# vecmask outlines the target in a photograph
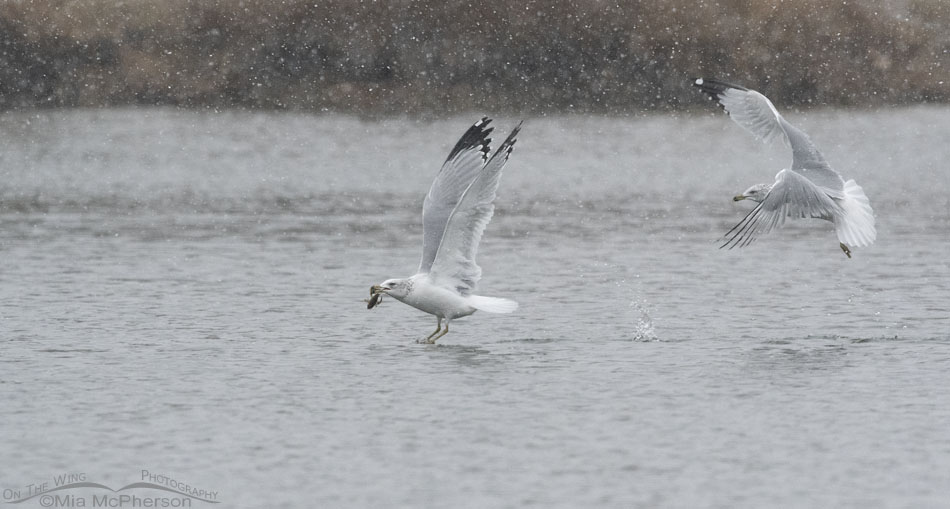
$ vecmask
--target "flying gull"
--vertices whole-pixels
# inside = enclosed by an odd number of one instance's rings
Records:
[[[827,162],[806,134],[789,123],[781,116],[768,98],[754,90],[712,79],[694,79],[694,86],[717,101],[733,121],[766,143],[780,137],[792,150],[792,163],[790,168],[779,171],[773,184],[756,184],[734,198],[735,201],[750,199],[759,204],[725,235],[723,247],[742,247],[751,243],[759,234],[763,234],[784,223],[786,217],[797,218],[819,218],[833,222],[841,250],[850,258],[850,247],[868,246],[876,240],[875,219],[869,201],[862,189],[852,180],[845,181]]]
[[[493,214],[495,197],[502,171],[511,153],[521,126],[516,127],[498,149],[492,155],[489,135],[494,128],[487,127],[491,120],[485,116],[469,128],[451,151],[431,186],[423,204],[423,249],[421,262],[416,275],[402,279],[390,279],[372,287],[368,308],[376,306],[383,294],[437,317],[437,330],[419,342],[432,344],[448,333],[451,320],[470,315],[479,310],[494,313],[509,313],[517,310],[518,304],[513,300],[475,295],[476,285],[482,274],[475,260],[479,241]]]

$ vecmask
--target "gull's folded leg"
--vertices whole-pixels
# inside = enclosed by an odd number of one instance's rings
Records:
[[[850,249],[843,243],[839,242],[840,247],[850,260],[851,256]]]

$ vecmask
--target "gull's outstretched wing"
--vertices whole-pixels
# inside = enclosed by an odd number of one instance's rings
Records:
[[[724,237],[725,241],[721,247],[742,247],[751,243],[758,235],[766,233],[783,224],[786,217],[799,218],[816,218],[831,219],[842,214],[841,206],[827,194],[827,190],[816,185],[796,172],[783,170],[776,177],[776,181],[765,198],[734,227]]]
[[[500,180],[501,173],[511,153],[521,127],[520,123],[496,151],[464,192],[450,216],[433,262],[429,271],[430,276],[435,283],[445,287],[454,289],[463,295],[472,294],[481,275],[481,270],[475,259],[481,237],[493,214],[494,207],[493,203]]]
[[[712,79],[700,78],[694,80],[693,84],[706,94],[715,99],[736,123],[764,142],[770,142],[776,138],[781,138],[793,151],[792,171],[797,172],[817,185],[826,189],[838,198],[843,193],[844,181],[838,173],[831,168],[815,145],[806,134],[789,123],[780,115],[769,99],[757,91]]]
[[[491,120],[486,116],[471,126],[460,139],[450,153],[432,184],[425,198],[423,206],[423,251],[418,273],[428,273],[435,259],[449,219],[466,191],[485,165],[490,151],[491,133],[493,128],[487,127]]]

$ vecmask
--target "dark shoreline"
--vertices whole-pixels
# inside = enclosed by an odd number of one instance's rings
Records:
[[[240,3],[236,0],[170,0],[166,2],[55,1],[0,5],[0,110],[42,107],[92,107],[138,105],[326,111],[364,115],[443,115],[469,111],[508,111],[526,114],[581,113],[626,113],[685,109],[704,101],[689,85],[689,76],[716,76],[757,88],[782,105],[864,107],[950,101],[950,6],[939,0],[906,1],[899,9],[884,1],[855,3],[808,0],[793,3],[727,0],[709,4],[695,1],[610,3],[591,0],[497,4],[413,1],[364,4],[352,1],[307,2],[296,0]]]

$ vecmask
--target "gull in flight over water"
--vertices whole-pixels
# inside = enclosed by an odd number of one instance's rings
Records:
[[[757,91],[711,79],[694,79],[693,85],[717,101],[733,121],[766,143],[780,137],[791,148],[793,157],[791,167],[778,172],[774,183],[754,185],[735,197],[735,201],[749,199],[757,202],[755,208],[724,236],[725,243],[720,247],[742,247],[751,243],[759,234],[763,234],[784,223],[786,217],[797,218],[820,218],[833,223],[842,251],[850,258],[850,247],[868,246],[876,240],[875,218],[868,199],[860,186],[852,180],[845,181],[828,163],[806,134],[786,121],[778,112],[770,100]]]
[[[479,241],[493,214],[495,197],[502,171],[511,153],[521,127],[520,123],[495,152],[491,154],[489,133],[494,129],[487,126],[491,120],[485,116],[469,128],[451,151],[431,186],[423,204],[423,251],[417,275],[402,279],[390,279],[371,287],[368,307],[373,308],[384,294],[437,317],[437,329],[420,342],[431,344],[449,332],[449,323],[454,319],[470,315],[479,310],[494,313],[509,313],[517,310],[518,304],[513,300],[475,295],[476,285],[482,274],[475,260]]]

